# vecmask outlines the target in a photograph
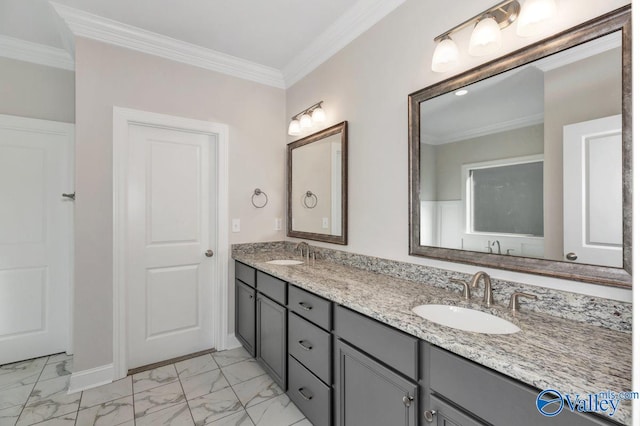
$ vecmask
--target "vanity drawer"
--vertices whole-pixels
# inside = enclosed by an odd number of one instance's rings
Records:
[[[331,374],[331,335],[327,332],[302,318],[292,312],[289,312],[289,321],[288,340],[289,354],[296,358],[296,359],[326,383],[330,384]]]
[[[290,398],[314,426],[329,426],[331,422],[331,389],[316,377],[294,358],[289,356],[289,380],[287,393]]]
[[[240,280],[246,284],[252,286],[250,287],[255,287],[256,283],[256,271],[255,269],[237,261],[235,263],[235,278]]]
[[[292,285],[289,288],[289,309],[326,330],[331,330],[331,313],[332,303],[329,301]]]
[[[534,426],[542,424],[552,426],[580,426],[611,425],[612,423],[593,415],[577,414],[571,413],[567,407],[555,417],[544,417],[537,411],[536,402],[539,391],[477,364],[442,349],[432,346],[429,355],[430,386],[432,391],[442,396],[488,423],[498,426],[505,425]]]
[[[266,295],[275,301],[283,305],[286,305],[286,297],[287,283],[270,275],[264,273],[258,270],[256,279],[257,283],[257,290]]]
[[[400,372],[413,380],[418,380],[418,355],[419,339],[399,331],[341,306],[337,306],[335,310],[334,328],[337,335],[348,342]]]

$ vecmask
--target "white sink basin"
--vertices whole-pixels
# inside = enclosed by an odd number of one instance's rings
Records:
[[[304,262],[296,260],[282,259],[278,259],[280,260],[273,260],[265,262],[268,264],[279,265],[287,265],[285,266],[298,265],[303,264]]]
[[[471,309],[446,305],[428,304],[418,306],[412,309],[414,313],[421,317],[438,324],[466,331],[490,334],[511,334],[520,331],[520,328],[508,321],[493,315],[483,312]]]

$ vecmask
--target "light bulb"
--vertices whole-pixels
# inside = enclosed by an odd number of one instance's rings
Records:
[[[300,134],[301,133],[300,122],[295,119],[290,122],[288,130],[288,134],[292,136],[296,136]]]
[[[312,120],[310,115],[306,113],[301,116],[299,120],[300,124],[300,130],[304,130],[308,129],[312,127]]]
[[[435,72],[445,72],[455,67],[459,62],[459,51],[457,45],[451,38],[447,36],[438,43],[433,55],[431,68]]]
[[[495,52],[500,49],[502,42],[502,36],[500,28],[494,17],[490,16],[487,16],[477,23],[472,33],[469,44],[469,54],[472,56],[484,56]]]
[[[313,122],[317,123],[321,123],[325,121],[326,117],[325,111],[323,110],[321,106],[319,106],[313,110],[312,114],[312,118]]]
[[[557,9],[555,0],[525,0],[518,18],[517,29],[517,35],[524,37],[532,36],[540,33],[544,31],[546,22],[555,15]]]

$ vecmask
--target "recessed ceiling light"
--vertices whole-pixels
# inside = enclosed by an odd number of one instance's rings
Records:
[[[457,96],[463,96],[467,94],[468,92],[468,90],[462,89],[455,92],[456,97]]]

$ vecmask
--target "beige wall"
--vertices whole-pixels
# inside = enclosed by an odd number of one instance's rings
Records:
[[[447,74],[435,74],[429,68],[434,47],[434,37],[495,3],[491,0],[472,1],[458,0],[439,2],[432,0],[407,0],[406,2],[311,73],[287,90],[287,117],[322,99],[329,125],[345,120],[349,120],[349,246],[343,247],[331,246],[349,251],[465,272],[476,272],[477,267],[408,256],[408,166],[407,95],[493,58],[471,58],[463,53],[460,67]],[[516,37],[514,25],[503,31],[503,48],[496,56],[505,54],[551,34],[578,24],[629,3],[625,0],[612,0],[601,2],[586,2],[579,0],[564,0],[558,3],[558,16],[549,33],[532,38]],[[487,269],[492,276],[538,285],[603,295],[618,294],[613,289],[580,283],[500,270]],[[462,31],[455,39],[469,41],[469,31]],[[627,290],[622,297],[631,297]],[[460,48],[464,53],[465,43]]]
[[[74,369],[78,371],[112,363],[112,109],[117,106],[227,124],[229,128],[229,218],[241,218],[241,233],[230,233],[230,242],[281,240],[284,236],[283,231],[274,231],[275,217],[284,218],[285,156],[285,91],[198,68],[85,39],[78,39],[76,43],[76,189],[78,196],[76,204],[75,326],[75,346]],[[253,189],[259,187],[269,195],[269,204],[263,209],[255,209],[250,202]],[[234,305],[230,303],[230,315],[232,319]],[[230,290],[230,302],[234,296]]]
[[[544,192],[545,196],[544,218],[545,222],[545,257],[551,259],[564,260],[563,237],[563,126],[621,113],[621,101],[622,97],[621,86],[621,49],[619,48],[568,65],[545,73],[545,136],[545,172]]]
[[[436,196],[435,200],[440,201],[458,200],[462,199],[461,166],[465,164],[518,157],[539,154],[543,154],[543,140],[544,126],[540,124],[451,143],[434,146],[434,160],[436,171]]]
[[[16,60],[0,57],[0,114],[12,115],[31,118],[71,123],[75,123],[75,79],[74,72]]]

